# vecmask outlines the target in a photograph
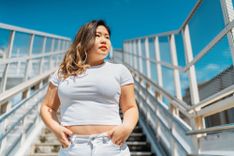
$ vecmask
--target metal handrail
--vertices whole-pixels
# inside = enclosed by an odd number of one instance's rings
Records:
[[[193,8],[186,19],[185,20],[179,29],[179,31],[183,30],[183,29],[187,24],[189,21],[193,16],[196,11],[199,7],[203,0],[198,0]]]
[[[0,104],[7,100],[18,93],[21,92],[26,89],[36,84],[43,79],[45,79],[47,77],[57,69],[55,68],[53,69],[52,69],[48,72],[39,76],[29,80],[29,81],[24,82],[19,85],[16,86],[0,94]]]
[[[203,0],[198,0],[191,12],[190,12],[188,16],[181,26],[179,26],[181,27],[177,29],[172,31],[165,32],[159,33],[152,35],[144,36],[140,37],[136,37],[131,39],[124,40],[124,42],[126,42],[134,40],[143,39],[147,37],[148,37],[152,38],[150,37],[163,36],[169,36],[171,34],[177,34],[183,30],[183,29],[192,17],[193,15],[199,7]]]
[[[61,51],[52,52],[40,54],[36,54],[32,56],[25,56],[13,58],[6,58],[8,59],[1,60],[0,65],[8,64],[17,62],[30,60],[35,59],[41,58],[54,55],[63,54],[64,52],[63,50]]]
[[[21,107],[28,101],[33,97],[36,95],[48,85],[44,85],[43,87],[36,91],[29,97],[22,100],[16,105],[7,112],[0,116],[0,123],[8,117],[18,109]]]
[[[29,109],[29,111],[19,118],[16,123],[18,123],[23,119],[33,110],[34,110],[38,103],[42,101],[43,99],[42,97],[36,104],[32,106],[33,107]],[[13,124],[7,131],[6,129],[4,134],[0,136],[0,142],[14,129],[17,125],[18,124]],[[8,117],[9,116],[15,111],[23,105],[23,103],[19,103],[22,105],[18,105],[15,109],[14,107],[14,110],[9,112],[10,113],[5,113],[3,117],[1,119],[0,117],[1,121]],[[38,92],[35,94],[32,95],[35,96]],[[40,89],[39,91],[41,91]],[[44,90],[44,87],[43,88]]]
[[[234,130],[234,125],[230,125],[232,124],[228,125],[225,125],[212,127],[198,130],[195,130],[189,131],[185,134],[190,135],[194,135],[207,133],[211,132],[210,133],[216,132],[227,131]]]
[[[136,57],[140,57],[146,60],[150,60],[150,62],[161,64],[167,67],[168,67],[176,69],[180,69],[178,70],[182,72],[187,72],[192,65],[193,65],[201,59],[202,57],[203,56],[208,53],[210,49],[216,45],[216,43],[222,39],[227,33],[231,31],[232,28],[234,28],[234,21],[233,21],[228,24],[212,39],[204,48],[199,51],[198,55],[195,56],[192,61],[187,63],[184,67],[179,65],[175,66],[163,61],[158,61],[152,60],[149,58],[135,54],[128,52],[123,52],[125,53]],[[145,38],[149,38],[149,35],[148,37],[146,36]]]
[[[166,111],[167,115],[168,115],[173,118],[172,119],[172,120],[177,123],[181,126],[182,126],[182,127],[186,132],[189,128],[190,129],[192,128],[187,126],[188,125],[184,126],[186,125],[181,125],[181,122],[180,124],[178,120],[174,118],[174,115],[173,117],[171,113],[167,112]],[[158,106],[163,109],[166,110],[165,107],[162,106],[164,105],[155,99],[157,98],[153,97],[153,95],[147,90],[146,89],[147,94],[148,94],[158,102],[159,102]],[[188,117],[190,117],[189,114],[186,113],[187,114],[184,114]],[[167,127],[164,123],[162,123],[166,126],[164,127]],[[186,112],[182,111],[184,113]],[[139,96],[141,96],[140,94]]]
[[[141,73],[137,71],[137,70],[126,64],[130,70],[131,70],[141,78],[145,80],[155,87],[157,91],[158,91],[163,95],[168,98],[171,102],[171,104],[173,104],[179,108],[181,112],[185,115],[190,118],[192,117],[196,117],[198,116],[198,112],[202,111],[202,109],[198,109],[196,108],[201,108],[211,104],[211,103],[215,103],[213,102],[218,101],[221,99],[222,99],[228,95],[233,94],[234,92],[234,85],[231,86],[213,95],[213,96],[203,100],[196,105],[191,106],[187,105],[186,104],[186,103],[180,100],[175,97],[172,96],[168,93],[163,88],[159,86],[154,82],[147,77]]]
[[[193,106],[190,107],[189,112],[196,111],[197,108],[200,108],[210,105],[210,104],[220,100],[229,95],[234,94],[234,85],[233,85],[231,86],[230,86],[219,92],[214,94],[211,96],[201,101],[197,104]]]
[[[124,40],[124,42],[129,42],[130,41],[143,39],[148,38],[152,38],[157,36],[160,37],[164,36],[168,36],[172,34],[177,34],[181,31],[177,30],[171,30],[173,31],[164,32],[151,35],[143,36],[130,39]]]
[[[191,127],[189,128],[185,125],[184,125],[181,123],[170,113],[169,112],[164,106],[163,108],[163,106],[158,100],[159,104],[157,104],[157,107],[159,107],[165,111],[162,112],[166,113],[166,115],[170,116],[170,119],[180,127],[185,132],[191,129]],[[188,152],[186,148],[180,144],[179,140],[176,140],[179,138],[177,138],[172,134],[169,133],[169,132],[173,131],[172,130],[170,126],[168,127],[169,126],[156,115],[158,119],[157,121],[159,121],[161,126],[164,127],[165,130],[168,131],[169,135],[171,135],[169,136],[173,138],[172,139],[186,152]],[[137,97],[140,98],[144,99],[145,98],[141,95],[139,93]],[[150,94],[148,90],[146,90],[147,94],[152,97],[153,95]],[[140,89],[141,91],[143,86],[139,83],[141,82],[136,82],[140,84],[137,85],[140,85],[141,88]],[[152,110],[152,108],[148,106],[147,107]],[[156,101],[156,99],[154,96],[153,99],[154,97]],[[153,125],[148,125],[151,126]],[[155,106],[154,104],[153,106]],[[145,122],[144,124],[146,124]],[[146,101],[147,103],[147,100]]]
[[[228,32],[232,31],[231,30],[234,26],[234,21],[231,22],[224,27],[212,40],[201,50],[199,51],[198,55],[194,57],[194,59],[190,62],[188,62],[186,66],[184,68],[184,72],[185,72],[193,65],[201,59],[201,57],[208,53],[211,48],[215,46],[218,41],[222,39],[223,36],[224,38],[224,34],[225,36]]]
[[[123,53],[131,55],[135,57],[141,58],[147,61],[148,59],[151,63],[160,64],[168,68],[174,69],[178,69],[179,71],[184,72],[185,71],[184,67],[183,67],[179,65],[176,66],[164,61],[157,61],[151,58],[147,58],[147,57],[132,53],[124,51],[126,52]]]
[[[145,79],[145,80],[155,87],[157,91],[159,91],[163,95],[173,102],[173,103],[177,104],[177,106],[181,109],[183,110],[181,111],[188,111],[190,108],[190,106],[189,106],[184,102],[172,96],[168,93],[163,88],[159,86],[154,82],[144,75],[136,70],[136,69],[133,68],[127,64],[125,65],[129,67],[127,68],[131,68],[129,69],[132,70],[136,75],[137,73],[138,77]]]
[[[12,31],[12,30],[15,31],[31,34],[34,34],[40,36],[44,36],[53,38],[62,39],[68,41],[70,41],[70,38],[61,36],[48,33],[43,32],[30,29],[28,29],[16,26],[6,24],[2,23],[0,23],[0,28],[3,29],[9,30]]]

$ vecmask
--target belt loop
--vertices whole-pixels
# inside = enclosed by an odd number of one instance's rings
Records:
[[[94,146],[92,141],[96,138],[94,137],[90,137],[88,140],[88,145],[90,145],[91,151],[91,156],[93,155],[93,152]]]

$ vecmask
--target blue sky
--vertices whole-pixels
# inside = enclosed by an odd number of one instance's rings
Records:
[[[112,43],[114,48],[122,48],[122,44],[123,40],[140,36],[173,30],[179,28],[195,4],[197,0],[123,0],[52,0],[0,0],[0,22],[46,32],[69,37],[73,39],[77,31],[81,25],[93,19],[104,19],[110,27],[112,32]]]
[[[70,37],[72,40],[80,26],[89,21],[95,19],[104,19],[110,27],[112,32],[112,44],[114,48],[121,48],[124,40],[136,37],[155,34],[168,31],[174,30],[179,28],[187,17],[197,0],[65,0],[0,0],[0,22],[59,35]],[[189,22],[189,26],[193,53],[195,57],[225,26],[220,4],[220,0],[204,0],[194,15]],[[206,81],[211,79],[228,67],[232,64],[231,52],[226,35],[200,60],[195,64],[197,76],[198,84],[201,84]],[[161,37],[159,39],[162,61],[170,62],[170,57],[168,39]],[[184,67],[185,61],[182,37],[179,33],[176,38],[179,65]],[[166,82],[164,87],[172,93],[174,92],[173,87],[173,76],[170,70],[163,68],[164,82]],[[181,73],[182,90],[184,90],[189,86],[187,74]],[[156,70],[152,68],[153,78],[157,82]],[[3,36],[0,31],[1,40],[0,44],[4,45],[7,41],[3,40]],[[22,37],[19,42],[23,41]],[[151,44],[151,49],[154,48]]]

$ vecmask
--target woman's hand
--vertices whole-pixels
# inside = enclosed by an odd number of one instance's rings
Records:
[[[107,132],[108,137],[110,137],[113,143],[117,145],[121,145],[127,140],[130,135],[132,131],[133,130],[129,128],[129,127],[122,124],[123,125],[120,125],[114,128]]]
[[[54,133],[59,141],[62,145],[63,149],[64,148],[68,147],[71,143],[68,138],[68,137],[72,135],[72,131],[64,127],[59,125],[54,131]]]

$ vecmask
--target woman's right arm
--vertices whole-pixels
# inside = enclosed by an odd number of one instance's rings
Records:
[[[40,115],[45,124],[56,136],[60,142],[63,146],[63,147],[67,147],[70,143],[68,139],[68,136],[72,135],[72,132],[68,129],[60,125],[60,124],[57,117],[57,111],[60,105],[60,101],[58,95],[57,86],[53,85],[50,81],[49,85],[45,98],[41,106],[40,111]]]

